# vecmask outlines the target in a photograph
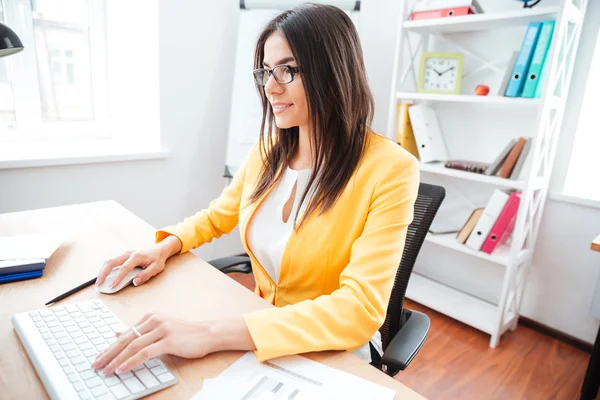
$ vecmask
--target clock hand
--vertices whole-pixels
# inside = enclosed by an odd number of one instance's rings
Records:
[[[438,74],[438,76],[441,76],[443,74],[441,73],[435,69],[432,70]]]
[[[444,74],[449,71],[453,70],[455,67],[453,67],[455,66],[451,67],[443,72],[442,73],[438,73],[440,76]]]

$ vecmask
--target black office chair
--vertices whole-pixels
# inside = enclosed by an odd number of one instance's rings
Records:
[[[418,255],[431,224],[445,196],[445,191],[443,187],[424,183],[420,183],[418,194],[414,207],[414,221],[409,225],[402,257],[396,276],[387,310],[386,318],[380,330],[384,352],[381,358],[376,351],[372,350],[372,365],[392,376],[396,375],[399,370],[404,370],[410,363],[423,345],[430,327],[430,320],[428,316],[420,312],[404,308],[403,305],[406,291],[412,271]],[[208,262],[224,273],[236,272],[251,273],[250,258],[244,255],[239,255],[212,260]]]

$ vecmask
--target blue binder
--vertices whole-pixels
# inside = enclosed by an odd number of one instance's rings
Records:
[[[44,269],[46,265],[46,259],[25,259],[23,260],[0,260],[0,276],[9,275],[20,273],[25,273],[35,271],[40,271]]]
[[[42,270],[38,270],[36,271],[32,271],[20,273],[9,274],[0,276],[0,284],[29,279],[38,278],[42,276],[43,272]]]
[[[525,36],[522,43],[521,48],[513,69],[511,78],[508,84],[504,95],[507,97],[520,97],[526,78],[526,74],[532,58],[542,26],[542,22],[530,22],[527,29]]]

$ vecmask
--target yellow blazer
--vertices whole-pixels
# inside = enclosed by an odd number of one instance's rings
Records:
[[[383,324],[396,272],[401,259],[408,225],[412,222],[419,181],[418,163],[415,157],[391,140],[370,132],[363,158],[335,205],[323,215],[313,214],[297,232],[293,231],[285,248],[281,262],[279,282],[275,283],[257,261],[248,245],[246,235],[254,213],[262,200],[249,206],[248,199],[257,182],[262,163],[258,145],[253,149],[227,188],[205,209],[175,225],[156,231],[156,242],[160,241],[169,235],[175,235],[183,242],[182,253],[199,246],[232,231],[239,222],[242,242],[250,258],[256,283],[256,293],[277,307],[246,314],[243,316],[257,349],[256,356],[261,361],[285,355],[327,350],[355,350],[366,344]]]

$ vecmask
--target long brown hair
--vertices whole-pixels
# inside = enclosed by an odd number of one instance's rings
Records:
[[[254,61],[255,68],[261,68],[264,57],[264,45],[271,34],[277,31],[285,37],[295,58],[302,70],[302,80],[307,99],[311,128],[310,139],[313,152],[313,170],[306,189],[302,195],[300,204],[302,204],[310,190],[313,194],[298,228],[304,220],[317,210],[322,214],[334,205],[356,169],[365,147],[368,131],[374,112],[374,102],[367,80],[359,37],[353,22],[344,11],[334,6],[313,4],[304,4],[280,14],[268,23],[258,38]],[[273,111],[265,93],[264,87],[256,86],[262,102],[263,114],[259,142],[263,164],[257,184],[250,198],[251,202],[258,201],[279,179],[292,158],[299,143],[299,128],[279,129],[274,123]]]

